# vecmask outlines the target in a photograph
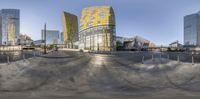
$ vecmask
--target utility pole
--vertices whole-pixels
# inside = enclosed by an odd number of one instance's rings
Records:
[[[46,51],[46,24],[45,22],[44,29],[44,54],[48,53]]]

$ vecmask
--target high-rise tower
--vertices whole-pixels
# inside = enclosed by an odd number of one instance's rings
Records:
[[[0,11],[0,44],[3,45],[13,45],[18,44],[20,29],[20,10],[16,9],[3,9],[1,10]]]
[[[64,12],[62,14],[63,32],[64,40],[64,44],[66,44],[68,48],[75,48],[75,47],[74,43],[78,41],[78,21],[77,16],[70,13]]]
[[[194,46],[199,46],[200,44],[200,12],[197,13],[185,16],[184,19],[184,45],[189,46],[193,45]]]

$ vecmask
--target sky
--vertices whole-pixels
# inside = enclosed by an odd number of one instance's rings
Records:
[[[41,39],[41,31],[44,27],[45,22],[47,25],[47,29],[53,30],[57,30],[62,31],[62,27],[61,14],[64,11],[72,13],[76,15],[80,18],[81,13],[81,9],[92,6],[97,6],[108,5],[113,7],[115,13],[116,19],[116,33],[118,36],[131,37],[136,36],[140,36],[149,40],[153,42],[157,45],[167,45],[172,42],[177,40],[181,43],[183,43],[183,17],[190,14],[197,13],[200,9],[200,0],[0,0],[0,9],[12,8],[15,9],[20,9],[20,33],[29,35],[32,39],[37,40]]]

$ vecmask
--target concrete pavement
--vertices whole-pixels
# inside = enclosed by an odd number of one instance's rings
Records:
[[[200,64],[193,65],[190,63],[186,63],[165,59],[166,58],[161,59],[157,57],[152,61],[151,57],[145,59],[144,64],[141,63],[141,57],[144,55],[151,55],[151,53],[128,53],[124,55],[111,54],[103,54],[83,53],[67,51],[61,51],[56,54],[50,54],[53,55],[66,55],[71,57],[57,58],[37,57],[25,60],[27,61],[20,60],[22,61],[13,62],[9,65],[0,65],[0,99],[68,99],[169,99],[167,98],[178,99],[199,98],[200,86]]]

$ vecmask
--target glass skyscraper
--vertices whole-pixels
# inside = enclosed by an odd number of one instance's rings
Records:
[[[63,32],[61,32],[59,37],[60,41],[60,44],[64,44],[64,37]]]
[[[185,16],[184,19],[184,45],[189,46],[200,46],[200,12],[197,13]]]
[[[63,12],[62,15],[63,31],[64,43],[68,48],[76,48],[75,46],[75,42],[79,41],[78,40],[78,19],[76,15],[66,12]]]
[[[97,6],[93,7],[85,8],[82,10],[80,22],[79,42],[79,49],[99,51],[110,51],[115,50],[115,35],[116,37],[115,28],[115,17],[114,12],[111,6]]]
[[[0,10],[0,44],[3,45],[13,45],[18,44],[19,37],[20,31],[20,10],[16,9],[4,9]]]

